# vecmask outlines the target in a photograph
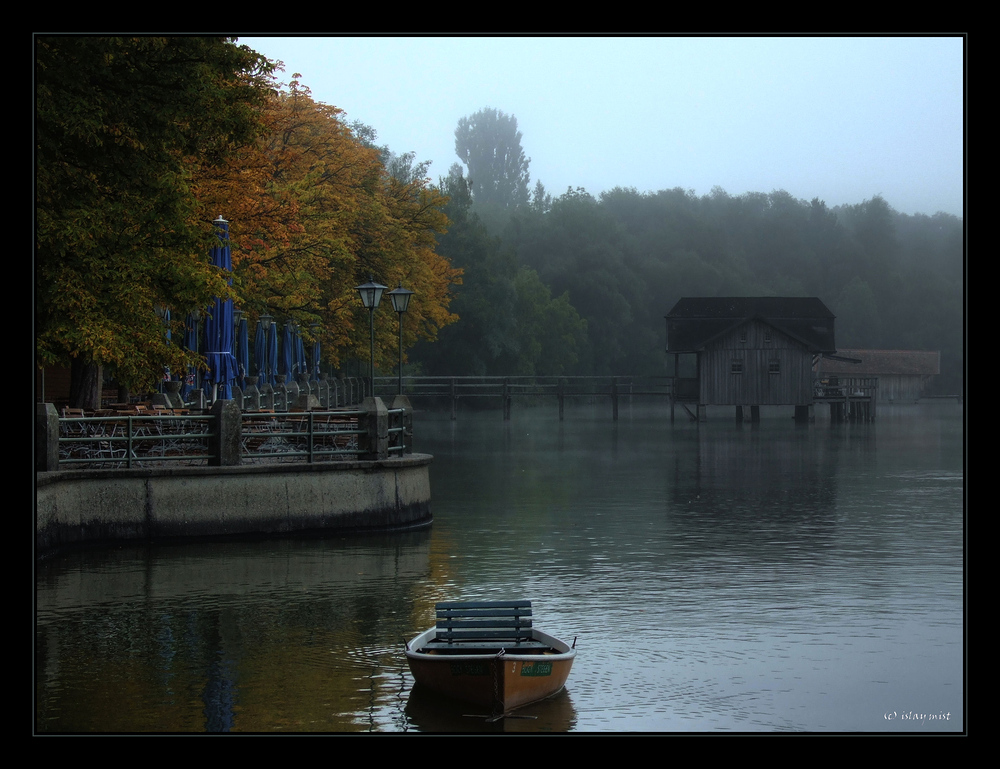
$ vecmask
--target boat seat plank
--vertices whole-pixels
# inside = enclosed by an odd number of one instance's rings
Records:
[[[470,650],[469,641],[478,641],[480,646],[490,641],[489,648],[513,644],[524,647],[532,640],[531,602],[526,600],[469,602],[443,602],[436,605],[437,620],[435,645],[461,644]]]
[[[420,651],[447,654],[453,654],[498,655],[502,649],[505,653],[513,654],[524,653],[537,653],[551,650],[550,646],[541,642],[533,641],[516,644],[487,643],[452,643],[432,641],[424,645]]]
[[[436,609],[439,611],[446,609],[491,609],[514,608],[524,607],[530,609],[531,605],[531,600],[512,600],[510,601],[459,602],[440,602],[436,604]]]

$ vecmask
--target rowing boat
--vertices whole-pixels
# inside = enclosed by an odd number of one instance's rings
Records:
[[[418,635],[407,644],[405,654],[417,685],[460,700],[490,708],[494,717],[553,695],[564,687],[577,651],[570,645],[533,627],[531,617],[531,601],[460,602],[439,603],[436,607],[437,625]]]

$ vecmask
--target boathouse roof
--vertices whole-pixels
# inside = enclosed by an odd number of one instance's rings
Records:
[[[695,297],[681,299],[667,315],[667,349],[672,352],[701,350],[713,339],[729,330],[753,319],[758,319],[802,343],[811,352],[836,353],[834,338],[834,314],[816,297]]]

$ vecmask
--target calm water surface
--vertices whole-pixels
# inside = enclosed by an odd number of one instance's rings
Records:
[[[519,408],[505,424],[498,413],[417,414],[417,450],[432,453],[433,527],[399,535],[101,549],[49,559],[37,565],[36,728],[39,732],[570,731],[611,732],[919,732],[964,730],[963,627],[963,423],[960,405],[881,407],[876,424],[795,426],[786,414],[741,427],[723,418],[698,426],[686,421],[671,426],[665,406],[624,407],[617,425],[603,407],[578,406],[559,423],[555,407]],[[486,726],[471,707],[438,701],[415,689],[401,652],[403,641],[431,624],[436,600],[532,598],[540,627],[567,640],[577,639],[578,656],[564,693],[519,712],[531,716]]]

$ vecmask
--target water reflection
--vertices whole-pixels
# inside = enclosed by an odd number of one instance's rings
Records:
[[[418,449],[432,454],[433,527],[399,535],[89,550],[40,563],[37,576],[37,729],[57,732],[210,731],[276,732],[345,731],[957,731],[963,729],[962,618],[963,465],[961,409],[884,408],[876,424],[796,426],[776,418],[751,427],[722,422],[670,424],[664,410],[623,409],[621,422],[580,406],[559,423],[552,409],[523,409],[505,424],[497,414],[418,414]],[[415,691],[401,651],[404,640],[431,624],[436,600],[531,597],[542,629],[577,643],[578,655],[565,692],[524,712],[531,717],[487,725],[465,706],[448,707]],[[949,714],[949,720],[904,721],[888,713]]]

